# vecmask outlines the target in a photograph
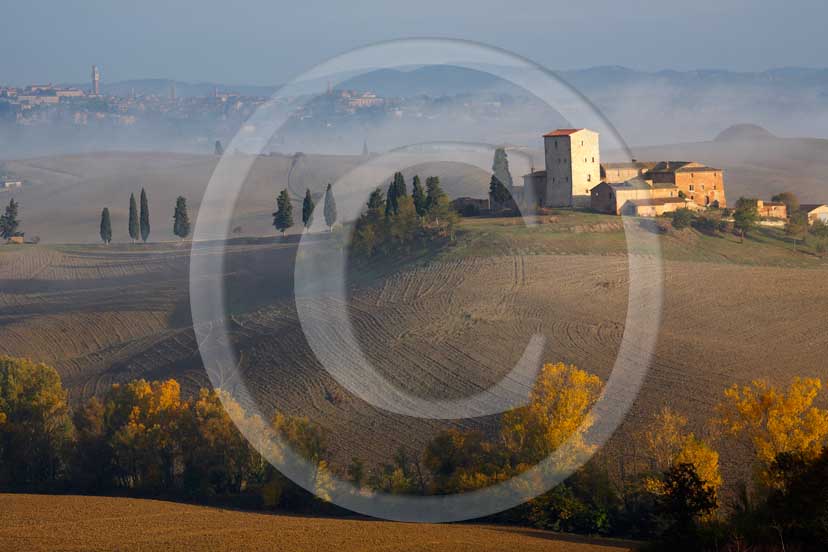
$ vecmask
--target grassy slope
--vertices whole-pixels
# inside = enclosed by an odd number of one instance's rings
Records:
[[[488,218],[464,219],[457,246],[444,254],[446,258],[456,257],[509,254],[537,255],[542,254],[621,255],[626,254],[628,245],[621,217],[584,212],[561,211],[551,216],[528,218],[532,225],[527,228],[520,218]],[[693,230],[671,231],[659,239],[660,253],[667,261],[717,262],[744,265],[807,268],[828,266],[811,248],[800,246],[795,250],[790,241],[780,229],[761,227],[741,243],[738,237],[728,234],[706,235]],[[629,219],[627,225],[650,224],[653,219]],[[637,244],[633,242],[633,252],[651,254],[658,251],[636,249]]]
[[[266,550],[283,552],[317,550],[335,550],[339,552],[400,551],[492,552],[506,550],[531,550],[541,552],[619,552],[633,549],[633,543],[561,535],[521,528],[472,525],[420,525],[358,520],[315,518],[250,513],[156,501],[121,498],[33,495],[0,495],[0,549],[37,551],[56,550],[117,550],[122,551],[175,550],[198,551],[228,550],[239,551]]]

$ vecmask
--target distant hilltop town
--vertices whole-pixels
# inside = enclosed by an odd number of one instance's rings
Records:
[[[558,129],[544,135],[545,170],[534,171],[523,176],[523,186],[513,186],[512,192],[513,200],[525,206],[590,208],[595,211],[619,215],[656,216],[682,208],[698,209],[727,207],[723,170],[692,161],[654,161],[644,162],[635,160],[625,163],[600,163],[599,133],[583,128],[579,129]]]

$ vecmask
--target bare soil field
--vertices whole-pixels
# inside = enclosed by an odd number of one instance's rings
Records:
[[[0,550],[5,551],[148,551],[153,550],[180,551],[279,551],[336,550],[342,552],[395,551],[445,552],[523,550],[558,552],[621,552],[635,549],[634,543],[604,539],[592,539],[521,528],[479,525],[428,525],[261,514],[149,500],[97,497],[0,494]]]
[[[604,378],[608,377],[624,331],[629,278],[623,234],[613,216],[566,214],[527,230],[510,218],[466,220],[458,244],[437,255],[372,276],[354,274],[348,312],[367,357],[396,385],[412,393],[432,397],[466,397],[499,380],[517,362],[530,336],[538,332],[546,338],[542,360],[575,364]],[[664,285],[664,305],[657,348],[641,393],[614,440],[618,452],[665,404],[689,416],[695,430],[702,431],[725,387],[762,377],[783,385],[794,375],[823,377],[828,342],[828,289],[824,285],[828,264],[761,233],[741,245],[733,238],[709,237],[688,231],[661,237],[665,273],[648,276]],[[0,353],[54,363],[75,401],[104,392],[110,384],[138,378],[178,378],[188,392],[208,383],[193,334],[188,301],[188,245],[158,245],[0,247]],[[240,356],[244,381],[267,416],[275,410],[307,416],[326,430],[335,468],[341,468],[355,456],[370,462],[386,462],[401,445],[418,454],[436,431],[448,427],[487,429],[491,419],[445,421],[413,419],[379,410],[347,392],[320,366],[306,342],[291,297],[295,244],[275,239],[242,240],[228,245],[226,271],[212,277],[224,279],[230,304],[230,337]],[[721,451],[725,471],[739,469],[744,454],[732,444]],[[196,254],[217,254],[216,246],[203,245]]]

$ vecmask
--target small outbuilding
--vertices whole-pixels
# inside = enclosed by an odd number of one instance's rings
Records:
[[[808,219],[809,224],[812,224],[818,220],[824,223],[828,223],[828,205],[824,204],[800,204],[800,211],[805,213]]]

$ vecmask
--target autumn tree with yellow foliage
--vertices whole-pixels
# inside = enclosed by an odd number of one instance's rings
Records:
[[[599,396],[602,384],[598,377],[587,373],[574,366],[558,363],[544,365],[531,391],[528,405],[504,413],[501,417],[496,439],[490,442],[481,433],[442,432],[430,443],[425,453],[424,463],[434,476],[434,491],[439,493],[478,489],[508,479],[534,465],[566,443],[575,454],[589,451],[591,447],[583,441],[583,436],[593,421],[588,414]],[[560,469],[566,469],[567,460],[576,460],[564,458]]]
[[[746,386],[733,386],[725,391],[725,399],[718,407],[718,423],[726,434],[733,436],[741,435],[746,437],[751,444],[756,461],[760,482],[770,484],[769,468],[779,455],[785,453],[800,453],[806,458],[816,458],[828,443],[828,411],[813,405],[823,388],[822,382],[816,378],[798,378],[793,379],[787,389],[781,391],[765,380],[757,380]]]
[[[688,419],[680,415],[665,406],[645,432],[641,440],[644,446],[645,456],[650,460],[650,471],[663,473],[682,464],[691,465],[702,482],[717,491],[723,482],[719,467],[719,454],[707,443],[696,437],[695,434],[686,430]],[[660,477],[648,476],[646,480],[647,487],[657,494],[663,491],[663,482]]]
[[[59,375],[53,368],[42,363],[34,363],[28,360],[0,356],[0,485],[15,487],[38,486],[56,481],[65,476],[68,466],[68,452],[71,444],[73,432],[66,391],[62,387]]]

